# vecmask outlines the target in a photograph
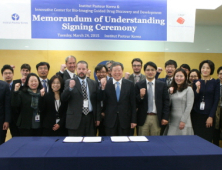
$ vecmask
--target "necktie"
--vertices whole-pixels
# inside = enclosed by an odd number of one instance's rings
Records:
[[[118,82],[116,82],[117,87],[116,85],[116,91],[117,101],[119,101],[120,93],[120,83]]]
[[[220,105],[222,108],[222,85],[220,85]]]
[[[11,91],[12,85],[11,83],[9,86],[10,91]]]
[[[84,79],[82,82],[82,86],[81,87],[83,96],[83,100],[88,100],[87,91]],[[86,115],[89,113],[89,107],[84,107],[84,106],[83,104],[82,112]]]
[[[153,110],[153,93],[152,86],[152,82],[148,82],[149,86],[148,93],[148,113],[151,113]]]
[[[167,86],[169,87],[171,84],[171,79],[168,79],[168,83]]]
[[[45,92],[47,92],[47,87],[46,83],[47,81],[46,80],[42,80],[44,89],[45,89]]]
[[[139,82],[140,77],[137,75],[135,75],[135,85],[138,81]]]
[[[101,82],[97,82],[99,83],[98,89],[101,89]]]

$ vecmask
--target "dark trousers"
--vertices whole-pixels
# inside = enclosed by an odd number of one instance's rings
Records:
[[[20,132],[18,126],[17,126],[15,121],[12,120],[12,121],[9,126],[12,137],[19,136],[20,136]]]
[[[67,130],[68,129],[63,128],[59,128],[59,129],[55,131],[51,129],[53,128],[43,128],[43,131],[42,136],[67,136],[68,135]]]
[[[213,143],[218,146],[219,146],[220,137],[221,131],[220,129],[214,129],[213,139]]]
[[[0,145],[4,143],[5,142],[7,130],[4,130],[0,129]],[[1,128],[3,127],[2,125]]]
[[[195,135],[197,135],[210,142],[212,142],[213,138],[214,127],[214,123],[212,127],[208,128],[206,126],[206,122],[209,116],[210,115],[202,114],[198,113],[193,110],[192,110],[191,114],[191,118],[194,132]]]
[[[95,136],[95,125],[93,117],[93,112],[90,112],[86,115],[82,113],[81,121],[79,127],[76,129],[68,129],[68,135],[71,136]]]
[[[163,134],[167,126],[168,125],[162,125],[161,128],[160,135],[163,136]]]
[[[102,118],[100,124],[97,128],[98,132],[98,136],[106,136],[104,122],[104,118]]]
[[[38,128],[40,129],[19,129],[20,133],[20,136],[42,136],[42,128]]]
[[[222,108],[219,109],[221,109],[220,112],[219,129],[215,129],[214,127],[213,141],[214,144],[218,146],[219,146],[220,136],[222,132],[221,133],[222,123],[222,116],[221,111],[222,113]],[[216,122],[215,118],[216,119],[215,117],[214,122]]]
[[[118,116],[117,117],[114,127],[110,128],[109,127],[105,127],[105,132],[107,136],[130,136],[130,125],[129,123],[129,128],[124,129],[122,128],[121,128]]]

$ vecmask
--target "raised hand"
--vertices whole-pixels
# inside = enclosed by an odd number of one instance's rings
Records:
[[[64,72],[66,68],[66,64],[61,64],[60,70],[63,72]]]
[[[75,80],[70,80],[69,85],[70,88],[74,88],[75,84]]]
[[[129,79],[130,74],[131,73],[127,72],[125,73],[125,77],[123,78],[128,79]]]
[[[14,91],[18,91],[20,88],[21,84],[20,83],[16,83],[15,86],[15,87]]]
[[[40,91],[41,96],[44,96],[45,92],[45,89],[43,87]]]
[[[141,88],[140,91],[140,97],[143,98],[146,93],[146,89],[145,88]]]

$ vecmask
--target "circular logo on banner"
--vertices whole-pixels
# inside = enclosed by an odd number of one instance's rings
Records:
[[[13,20],[19,20],[19,15],[15,13],[14,14],[13,13],[11,17],[12,19]]]
[[[110,60],[106,60],[104,61],[103,61],[98,64],[97,63],[97,67],[99,65],[106,65],[106,63]],[[97,79],[96,74],[94,69],[94,77],[96,81]]]

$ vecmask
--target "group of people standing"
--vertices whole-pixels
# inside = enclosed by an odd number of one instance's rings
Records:
[[[90,72],[86,61],[77,61],[74,56],[68,56],[65,60],[65,64],[61,64],[61,70],[53,76],[50,80],[47,78],[50,66],[47,62],[40,62],[36,67],[38,75],[31,73],[31,67],[27,64],[23,64],[21,67],[22,78],[18,80],[13,80],[14,71],[13,66],[5,65],[1,70],[4,81],[0,81],[0,123],[4,126],[0,131],[0,139],[3,144],[6,132],[9,126],[12,136],[93,136],[97,135],[104,136],[127,136],[136,134],[145,136],[162,135],[197,135],[209,141],[219,145],[221,130],[222,86],[222,66],[217,69],[218,79],[210,78],[215,69],[214,63],[209,60],[202,61],[199,65],[199,70],[195,69],[191,70],[188,64],[182,64],[178,69],[176,61],[170,60],[165,63],[166,78],[158,78],[163,69],[159,67],[153,62],[149,61],[143,65],[142,60],[138,58],[132,59],[132,63],[133,74],[127,72],[123,76],[124,67],[122,63],[116,62],[110,60],[104,65],[99,65],[95,67],[96,80],[90,79]],[[144,74],[140,73],[143,67]]]

